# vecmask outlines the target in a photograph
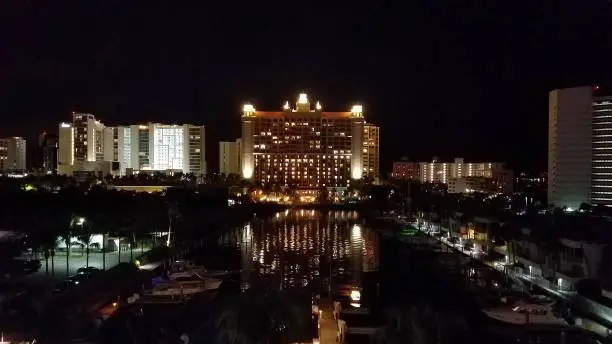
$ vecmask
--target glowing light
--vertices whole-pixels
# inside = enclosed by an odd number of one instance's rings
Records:
[[[287,100],[283,106],[284,111],[285,110],[289,110],[290,108],[289,102]]]
[[[60,126],[63,128],[70,128],[71,126],[71,124],[63,122],[59,124],[61,125]]]
[[[308,97],[306,93],[301,93],[299,95],[297,103],[300,104],[308,104]]]
[[[363,109],[362,105],[353,105],[351,111],[353,113],[362,113],[363,111]]]
[[[138,128],[142,130],[147,130],[148,128],[148,126],[144,125],[139,125],[139,126]]]
[[[362,230],[360,226],[356,224],[352,227],[351,235],[351,239],[354,241],[361,241],[362,239]]]
[[[242,170],[243,178],[248,179],[252,178],[253,174],[253,169],[249,166],[244,166]]]
[[[251,104],[244,104],[243,107],[243,112],[248,113],[255,112],[255,109],[253,105]]]
[[[362,169],[359,167],[355,167],[352,171],[352,178],[356,180],[361,179],[362,177]]]
[[[321,104],[319,104],[321,103],[317,101],[315,106],[316,110],[321,110],[322,108]]]
[[[360,301],[361,295],[360,291],[358,290],[352,290],[350,296],[351,300],[354,301]]]

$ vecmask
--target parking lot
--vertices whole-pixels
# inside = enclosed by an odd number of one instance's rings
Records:
[[[26,284],[32,286],[37,286],[51,283],[55,283],[75,274],[78,269],[86,266],[87,259],[85,254],[78,252],[71,252],[68,262],[68,270],[67,268],[65,252],[58,252],[53,259],[53,265],[51,259],[48,260],[48,273],[47,275],[45,260],[41,258],[41,268],[36,272],[23,276],[12,279],[17,284]],[[107,270],[115,266],[120,262],[130,262],[130,251],[121,251],[121,260],[119,260],[119,253],[116,251],[106,253],[105,264],[103,264],[103,257],[102,253],[92,251],[89,255],[89,266],[102,269],[104,265]],[[133,252],[133,259],[136,261],[141,254],[141,250],[139,249]],[[143,252],[149,251],[146,248]]]

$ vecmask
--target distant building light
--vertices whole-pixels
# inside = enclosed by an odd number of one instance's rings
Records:
[[[353,105],[351,111],[353,113],[362,113],[363,111],[363,109],[362,105]]]
[[[243,107],[243,112],[247,113],[251,112],[255,112],[255,109],[253,105],[251,104],[244,104]]]
[[[60,126],[63,128],[70,128],[71,126],[71,124],[63,122],[59,124],[61,125]]]
[[[299,95],[297,103],[300,104],[308,104],[308,97],[306,93],[301,93]]]

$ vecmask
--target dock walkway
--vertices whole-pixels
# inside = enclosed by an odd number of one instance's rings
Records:
[[[319,305],[319,309],[322,310],[320,317],[319,340],[321,344],[333,344],[337,343],[337,322],[333,316],[333,303],[331,299],[326,298],[322,298]]]

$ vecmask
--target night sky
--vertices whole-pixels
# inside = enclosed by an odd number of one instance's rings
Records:
[[[285,100],[295,101],[299,92],[306,91],[329,111],[346,111],[354,101],[364,104],[367,120],[381,126],[381,170],[388,173],[392,161],[404,156],[423,161],[435,155],[448,160],[458,155],[467,159],[507,161],[515,169],[542,170],[546,168],[548,91],[554,88],[586,84],[601,84],[603,94],[612,83],[612,3],[603,0],[457,1],[326,1],[319,7],[308,1],[201,1],[208,6],[156,6],[157,1],[48,1],[49,5],[39,6],[36,1],[6,1],[0,3],[0,135],[33,137],[42,130],[57,132],[57,122],[70,119],[70,111],[91,112],[108,125],[148,121],[207,124],[207,158],[210,171],[218,168],[218,141],[238,137],[242,102],[251,101],[260,110],[279,110]]]

